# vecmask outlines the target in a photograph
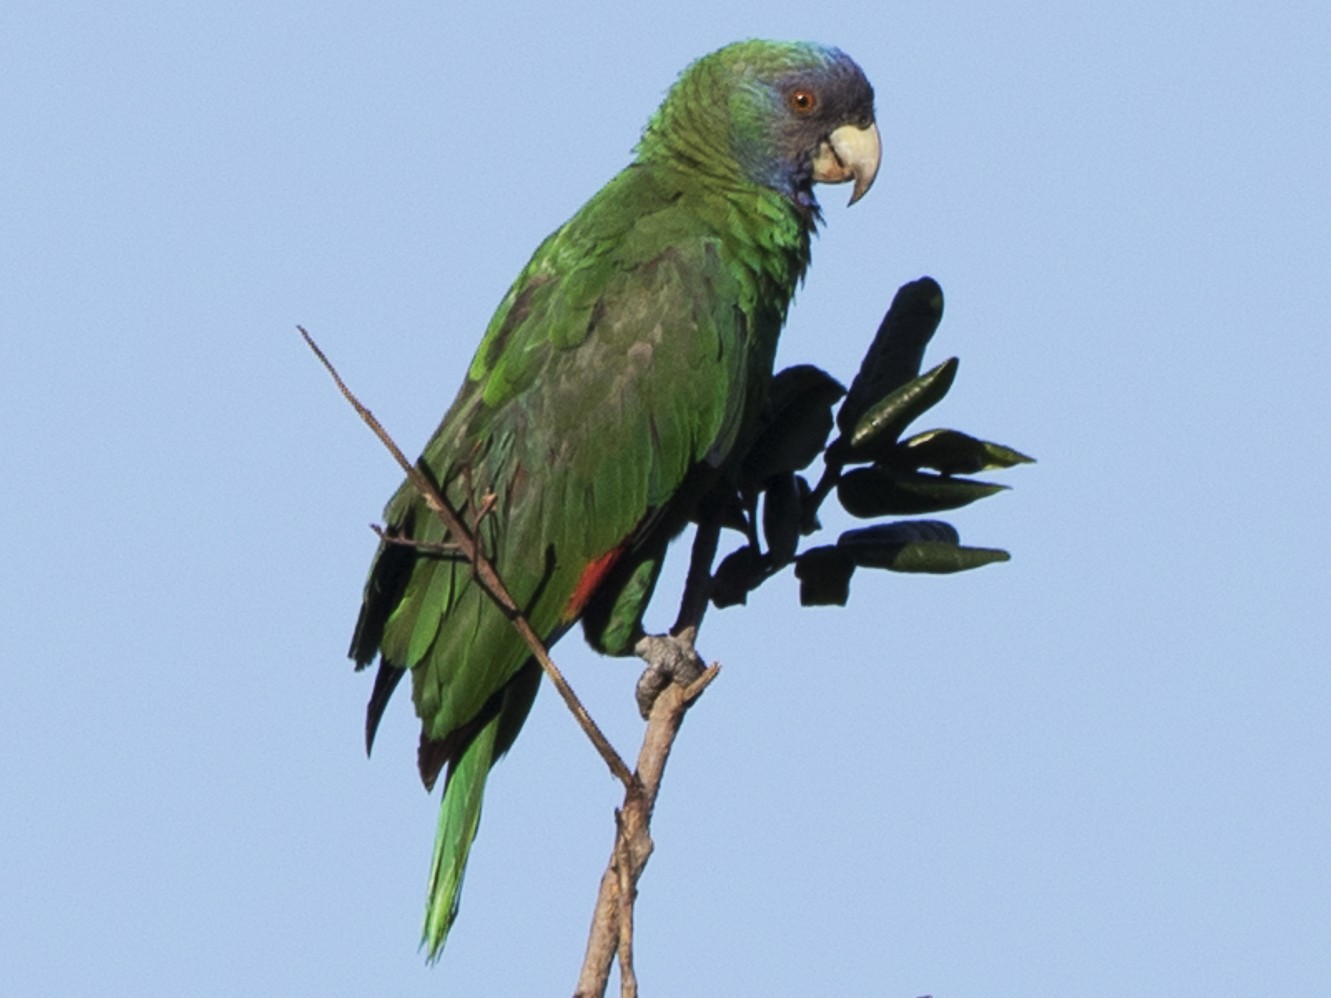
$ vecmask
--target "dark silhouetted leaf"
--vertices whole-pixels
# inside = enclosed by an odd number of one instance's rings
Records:
[[[904,572],[943,574],[962,571],[1009,559],[1009,555],[1003,550],[959,546],[959,535],[951,525],[940,521],[909,521],[846,531],[838,540],[837,548],[846,552],[857,566]]]
[[[1005,550],[961,546],[943,542],[915,542],[901,546],[889,558],[885,550],[880,563],[875,564],[857,557],[856,564],[868,567],[876,567],[906,573],[948,574],[981,567],[985,565],[1009,560],[1010,556]]]
[[[762,527],[771,560],[777,565],[786,565],[794,557],[801,533],[802,506],[800,489],[795,474],[788,472],[769,479],[763,495]]]
[[[1003,445],[980,440],[961,432],[948,429],[934,429],[915,435],[899,444],[887,460],[896,467],[915,469],[926,467],[935,469],[946,475],[972,474],[988,470],[1007,468],[1023,463],[1033,463],[1034,459]]]
[[[919,374],[925,348],[938,326],[943,312],[943,295],[941,287],[932,278],[924,277],[900,287],[865,356],[837,418],[837,424],[842,434],[848,434],[874,403]]]
[[[848,598],[850,580],[855,568],[854,559],[834,546],[814,547],[800,555],[795,564],[795,573],[800,582],[800,604],[806,606],[845,605]]]
[[[899,472],[879,466],[853,470],[843,475],[837,486],[838,497],[845,510],[860,519],[891,515],[915,515],[957,508],[1004,490],[1006,486],[960,478],[954,478],[922,473]]]
[[[764,424],[744,461],[741,479],[755,489],[772,476],[805,468],[823,451],[834,423],[832,408],[845,392],[844,386],[822,370],[812,365],[799,365],[782,370],[773,378],[764,415]]]
[[[715,572],[711,597],[713,604],[719,608],[745,603],[749,592],[763,582],[769,573],[767,560],[749,544],[727,555],[718,566]]]
[[[957,358],[950,358],[919,377],[899,387],[870,407],[857,422],[849,440],[850,452],[847,459],[869,460],[888,453],[908,424],[944,397],[954,381],[959,363]]]
[[[899,545],[917,542],[930,542],[959,543],[959,534],[951,524],[936,520],[906,520],[854,529],[843,532],[838,539],[838,546],[849,551],[856,544],[876,546],[887,544]]]

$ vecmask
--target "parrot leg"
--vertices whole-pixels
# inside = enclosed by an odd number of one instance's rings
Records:
[[[655,700],[673,681],[687,687],[705,671],[704,663],[695,650],[696,627],[687,627],[678,634],[648,635],[640,639],[634,647],[634,653],[648,663],[637,684],[636,696],[640,711],[644,719],[648,718]]]

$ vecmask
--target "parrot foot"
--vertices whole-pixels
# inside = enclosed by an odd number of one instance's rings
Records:
[[[688,627],[678,634],[648,635],[640,639],[634,647],[635,654],[647,662],[647,667],[637,682],[636,696],[640,712],[644,719],[648,718],[657,697],[673,682],[686,686],[695,681],[705,670],[704,663],[695,650],[696,627]]]

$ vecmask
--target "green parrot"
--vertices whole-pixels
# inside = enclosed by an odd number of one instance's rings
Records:
[[[853,182],[852,204],[874,181],[881,153],[870,83],[843,52],[820,44],[755,41],[738,42],[699,59],[684,70],[644,129],[632,162],[541,244],[503,299],[486,330],[463,385],[417,463],[463,516],[538,635],[551,645],[580,619],[589,643],[604,654],[627,655],[643,635],[641,620],[670,539],[684,528],[699,499],[742,453],[764,404],[780,328],[810,258],[810,238],[821,218],[812,183]],[[473,579],[470,565],[440,548],[450,537],[409,482],[404,482],[385,508],[386,535],[417,544],[381,542],[372,565],[349,654],[359,670],[380,659],[365,723],[368,750],[391,693],[409,671],[421,731],[417,764],[427,790],[446,773],[431,867],[422,947],[435,959],[456,916],[464,868],[478,825],[488,771],[511,746],[531,707],[542,675],[520,636]]]

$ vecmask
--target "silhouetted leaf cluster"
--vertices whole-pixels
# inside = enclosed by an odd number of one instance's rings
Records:
[[[897,293],[848,391],[828,373],[810,364],[787,368],[775,375],[762,425],[736,476],[710,496],[703,515],[719,516],[722,526],[743,532],[747,542],[724,558],[714,572],[710,599],[718,608],[744,602],[751,591],[772,575],[793,563],[803,605],[845,605],[856,568],[876,568],[902,572],[951,573],[1009,559],[1006,550],[962,546],[958,532],[948,523],[928,519],[882,522],[843,532],[836,542],[799,549],[801,541],[821,529],[817,513],[823,501],[834,492],[844,511],[859,519],[925,515],[957,508],[1004,490],[1007,486],[961,477],[1033,461],[1014,449],[949,429],[930,429],[902,439],[906,429],[947,394],[956,376],[959,361],[953,357],[920,374],[924,352],[943,315],[943,292],[935,280],[925,277],[903,286]],[[821,455],[825,470],[815,487],[801,474]]]

